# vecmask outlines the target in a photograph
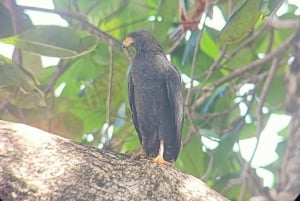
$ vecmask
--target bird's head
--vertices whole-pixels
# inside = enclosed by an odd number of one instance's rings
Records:
[[[162,48],[158,42],[148,31],[144,30],[137,30],[128,34],[124,41],[123,40],[122,47],[125,48],[130,47],[130,46],[134,47],[137,53],[145,52],[162,51],[163,51]]]

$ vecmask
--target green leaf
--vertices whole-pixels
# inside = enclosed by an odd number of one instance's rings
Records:
[[[0,55],[0,88],[2,88],[10,86],[18,86],[22,88],[23,90],[28,92],[34,90],[38,90],[37,86],[38,84],[36,78],[29,72],[25,69],[12,63],[10,60]]]
[[[217,169],[222,168],[223,164],[225,163],[232,152],[233,147],[235,143],[239,138],[239,134],[238,130],[230,133],[227,133],[223,136],[222,137],[219,145],[214,151],[215,160],[214,160],[213,164],[213,168],[219,170]]]
[[[202,51],[209,56],[214,59],[216,59],[218,57],[219,53],[219,49],[216,43],[215,38],[212,38],[212,37],[208,31],[204,32],[203,31],[203,35],[201,41],[201,46],[200,46]]]
[[[226,64],[226,68],[227,67],[231,69],[236,69],[241,67],[245,65],[250,63],[256,58],[254,54],[253,55],[253,50],[250,48],[243,48],[235,54],[233,58],[229,60],[230,61]]]
[[[197,31],[191,31],[191,35],[188,41],[185,46],[184,52],[182,58],[182,66],[189,65],[187,64],[192,64],[195,48],[197,44],[196,44],[199,33],[199,30],[195,30]]]
[[[249,138],[254,137],[255,137],[256,133],[256,125],[255,127],[254,123],[250,123],[252,124],[246,124],[241,128],[239,132],[240,132],[240,136],[239,138],[240,140]]]
[[[11,44],[26,51],[27,51],[50,57],[67,58],[72,58],[76,57],[81,56],[90,52],[96,48],[97,42],[96,38],[92,36],[82,37],[75,33],[72,29],[64,27],[50,25],[48,26],[36,26],[36,28],[20,33],[22,34],[17,35],[7,38],[1,39],[0,42]]]
[[[260,9],[264,15],[268,15],[276,9],[278,8],[278,6],[282,4],[282,1],[280,0],[261,0],[261,4]]]
[[[259,7],[260,5],[260,0],[246,0],[241,6],[230,18],[225,26],[221,31],[221,32],[217,38],[218,44],[223,45],[237,42],[238,41],[245,37],[253,28],[257,21],[260,15]]]
[[[288,126],[284,128],[278,132],[278,135],[284,137],[284,138],[288,138],[290,130],[290,127]]]
[[[193,173],[194,176],[198,177],[202,176],[206,165],[204,162],[204,152],[202,151],[201,144],[201,140],[195,135],[193,135],[188,144],[183,147],[185,148],[182,149],[176,162],[176,167],[180,169],[184,169],[184,171],[189,173]]]
[[[45,106],[44,98],[44,94],[38,87],[39,83],[35,76],[28,71],[22,67],[14,64],[8,59],[0,55],[0,87],[1,91],[0,99],[10,100],[11,103],[20,107],[21,108],[33,108],[39,106]],[[16,96],[16,89],[20,90]]]
[[[1,5],[1,1],[0,4],[0,38],[3,38],[8,37],[14,35],[13,24],[12,20],[12,16],[10,16],[10,13],[6,7]],[[20,11],[19,9],[17,13],[19,13],[13,17],[18,23],[18,27],[19,31],[23,31],[33,27],[32,23],[30,19],[27,14],[24,14],[24,12],[19,12]]]
[[[128,124],[127,127],[122,129],[123,132],[118,133],[118,134],[116,137],[116,138],[119,142],[121,140],[123,141],[122,146],[120,150],[121,153],[133,152],[138,151],[138,150],[141,146],[139,141],[138,138],[138,134],[137,134],[133,125],[134,124]],[[125,135],[126,134],[128,135]]]
[[[276,107],[281,106],[285,99],[284,93],[285,95],[286,91],[284,83],[284,74],[277,73],[277,74],[272,80],[272,82],[268,91],[266,95],[265,101],[265,105],[269,108],[271,109],[274,107]],[[258,94],[260,94],[264,85],[264,81],[258,88]]]
[[[201,113],[215,112],[214,109],[215,109],[214,107],[217,101],[222,98],[222,97],[226,92],[228,90],[228,86],[226,85],[225,85],[221,87],[207,100],[207,101],[203,107],[202,109],[201,107]],[[223,103],[225,102],[222,102],[222,105],[227,105]]]
[[[13,30],[11,16],[10,18],[9,12],[5,7],[0,5],[0,25],[1,27],[5,27],[6,28],[1,28],[0,31],[0,38],[5,37],[9,37],[7,36],[13,35]]]

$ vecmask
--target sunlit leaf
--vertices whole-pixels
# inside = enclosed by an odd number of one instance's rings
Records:
[[[252,30],[260,15],[259,7],[260,3],[260,0],[246,0],[240,8],[235,11],[235,12],[230,18],[225,26],[220,33],[217,39],[218,43],[222,45],[228,44],[236,42],[240,40],[244,37]]]
[[[211,57],[211,58],[216,59],[219,54],[219,49],[216,43],[215,38],[212,38],[209,33],[210,32],[204,32],[201,40],[201,44],[200,46],[202,51],[204,52]]]
[[[81,37],[69,28],[57,26],[47,25],[49,26],[36,26],[36,28],[26,31],[18,35],[7,38],[0,39],[0,42],[11,44],[17,47],[27,51],[46,56],[62,58],[71,58],[81,56],[90,52],[96,47],[97,41],[95,37],[91,36]]]
[[[0,88],[6,87],[9,86],[18,86],[22,88],[24,90],[28,92],[34,90],[38,90],[37,87],[38,83],[36,79],[32,74],[22,67],[18,66],[14,64],[8,59],[0,55]]]

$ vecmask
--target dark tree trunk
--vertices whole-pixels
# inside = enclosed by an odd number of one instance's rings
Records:
[[[134,160],[126,155],[108,152],[100,151],[96,149],[75,143],[71,141],[60,137],[26,125],[0,121],[0,197],[2,201],[21,200],[80,200],[84,201],[93,200],[190,200],[220,201],[227,200],[221,195],[211,189],[198,179],[194,177],[179,171],[172,167],[153,163],[147,160]]]
[[[291,119],[289,136],[288,138],[286,150],[279,174],[278,183],[272,197],[277,201],[286,200],[294,200],[300,192],[300,127],[300,27],[299,25],[293,40],[293,61],[288,72],[286,76],[286,88],[287,92],[286,97],[285,106],[287,113],[291,115],[292,119]]]

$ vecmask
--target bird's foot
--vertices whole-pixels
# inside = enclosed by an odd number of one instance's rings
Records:
[[[169,162],[163,159],[165,158],[161,157],[161,155],[158,155],[158,156],[152,159],[152,161],[159,164],[163,164],[168,166],[172,166],[174,164],[170,162]]]
[[[132,151],[128,153],[131,157],[133,159],[143,159],[147,157],[145,152],[142,148],[139,152],[136,152]]]
[[[160,140],[160,145],[158,154],[152,161],[159,164],[163,164],[169,166],[173,165],[171,162],[165,161],[163,156],[164,152],[164,141],[162,140]]]

